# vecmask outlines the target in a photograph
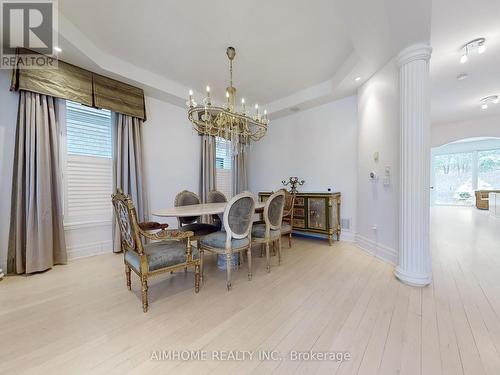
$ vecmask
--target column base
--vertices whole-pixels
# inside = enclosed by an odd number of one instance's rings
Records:
[[[396,267],[394,270],[395,277],[405,284],[416,287],[424,287],[428,285],[432,282],[432,275],[416,274],[411,274],[404,271],[399,267]]]

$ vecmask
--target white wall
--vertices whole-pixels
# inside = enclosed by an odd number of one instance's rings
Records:
[[[252,192],[267,191],[274,190],[282,187],[281,181],[291,176],[296,176],[306,181],[305,185],[298,189],[302,191],[318,191],[323,192],[330,188],[334,191],[340,191],[342,195],[341,218],[351,218],[351,228],[355,228],[356,206],[357,150],[357,102],[356,97],[349,97],[344,99],[329,103],[282,118],[272,121],[265,137],[251,146],[249,162],[249,187]],[[342,238],[349,239],[349,234],[344,231]]]
[[[160,209],[173,206],[175,195],[184,189],[199,193],[200,158],[200,140],[187,118],[186,109],[146,96],[146,109],[148,118],[143,127],[143,139],[146,181],[149,199],[150,212]],[[177,219],[163,219],[151,216],[152,220],[169,223],[171,227],[177,227]]]
[[[0,177],[0,266],[5,272],[6,266],[8,239],[10,220],[12,171],[13,167],[14,145],[18,103],[18,94],[9,91],[11,74],[10,70],[0,69]]]
[[[474,119],[458,122],[439,124],[434,124],[431,128],[431,147],[439,146],[462,139],[476,137],[500,137],[500,116],[491,116],[489,117],[481,117]]]
[[[398,204],[399,170],[399,86],[398,71],[393,60],[368,80],[358,91],[358,178],[357,201],[357,229],[356,240],[359,246],[381,258],[393,263],[397,262],[398,234]],[[384,168],[390,166],[392,174],[390,186],[384,186],[383,181]],[[369,180],[369,171],[374,171],[379,175],[379,180]],[[379,162],[374,161],[374,152],[379,152]]]

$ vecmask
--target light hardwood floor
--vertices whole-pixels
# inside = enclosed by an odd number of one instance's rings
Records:
[[[233,291],[226,292],[224,272],[216,271],[213,258],[208,261],[205,283],[198,295],[194,294],[192,272],[161,276],[150,283],[150,312],[142,314],[138,278],[132,278],[133,292],[126,290],[122,257],[113,254],[78,260],[45,273],[28,277],[9,277],[0,283],[0,374],[157,374],[424,374],[485,374],[500,375],[500,220],[488,217],[488,213],[468,208],[440,207],[432,211],[432,245],[434,280],[431,286],[421,289],[405,286],[394,279],[391,266],[365,253],[350,243],[342,242],[330,247],[323,241],[297,238],[291,251],[284,246],[284,263],[279,267],[274,256],[271,274],[266,274],[263,260],[255,248],[254,279],[247,281],[245,268],[234,273]],[[249,350],[275,350],[286,355],[290,351],[348,351],[353,358],[347,362],[247,361],[152,361],[151,352],[163,350]]]

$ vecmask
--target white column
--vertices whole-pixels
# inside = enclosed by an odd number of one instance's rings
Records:
[[[404,283],[415,286],[426,286],[432,281],[432,271],[429,244],[430,186],[430,117],[429,64],[432,48],[427,44],[415,44],[401,51],[397,59],[400,70],[400,144],[401,166],[400,196],[399,239],[399,260],[394,272],[396,277]]]

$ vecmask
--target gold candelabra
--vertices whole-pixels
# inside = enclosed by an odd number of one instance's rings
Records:
[[[285,187],[286,186],[290,185],[290,191],[293,195],[293,193],[297,193],[297,186],[302,186],[305,182],[305,180],[300,180],[300,182],[298,177],[289,177],[289,181],[283,180],[282,179],[282,183]]]

